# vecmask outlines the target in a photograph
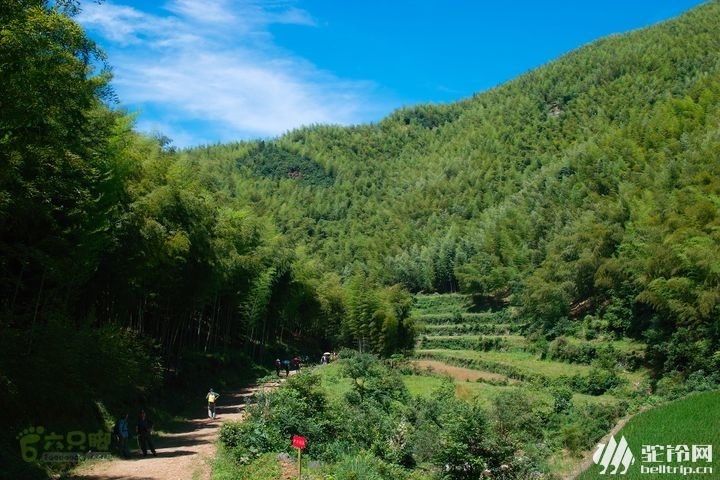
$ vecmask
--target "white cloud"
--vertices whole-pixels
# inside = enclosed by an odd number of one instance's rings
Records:
[[[221,24],[230,24],[236,21],[234,10],[227,2],[217,1],[213,2],[192,0],[175,0],[168,5],[167,9],[180,17],[192,19],[196,22],[216,25]]]
[[[274,136],[303,125],[335,123],[340,124],[360,123],[370,110],[383,108],[367,100],[374,86],[371,82],[340,79],[274,45],[268,29],[272,24],[283,23],[315,28],[312,16],[289,3],[217,0],[213,1],[171,0],[160,13],[145,12],[119,3],[88,4],[78,20],[90,33],[107,52],[114,72],[114,85],[122,104],[141,111],[137,126],[147,125],[174,139],[178,146]],[[193,130],[199,122],[206,124],[203,134]],[[207,130],[218,132],[209,139]],[[194,122],[195,127],[185,126],[189,122]]]
[[[83,25],[96,28],[103,37],[111,42],[116,42],[120,45],[127,45],[140,42],[139,34],[139,28],[149,23],[147,16],[131,7],[119,5],[114,5],[109,3],[100,8],[95,3],[84,9],[78,19]]]

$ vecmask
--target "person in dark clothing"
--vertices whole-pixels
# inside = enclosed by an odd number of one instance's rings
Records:
[[[152,452],[153,456],[156,456],[156,451],[151,439],[151,434],[153,427],[153,423],[147,416],[146,411],[141,410],[136,429],[136,434],[137,432],[139,446],[142,452],[143,456],[147,456],[148,449]]]
[[[286,373],[286,377],[289,376],[290,366],[290,361],[288,360],[283,360],[282,365],[283,363],[283,367]]]
[[[116,427],[117,431],[116,436],[117,434],[118,447],[122,456],[125,458],[130,458],[129,445],[129,436],[128,413],[123,413],[117,422]]]
[[[278,377],[280,376],[281,364],[281,363],[280,359],[276,359],[275,362],[275,367],[276,373]]]

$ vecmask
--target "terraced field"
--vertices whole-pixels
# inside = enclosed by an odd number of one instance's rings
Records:
[[[572,386],[579,401],[585,393],[597,396],[606,393],[604,386],[592,384],[613,375],[617,377],[612,388],[620,395],[634,388],[640,388],[646,379],[645,371],[637,367],[641,359],[642,345],[628,341],[598,338],[586,339],[567,337],[550,342],[538,338],[530,339],[524,335],[528,325],[514,322],[508,310],[477,312],[470,297],[458,294],[454,295],[420,295],[415,298],[414,313],[421,327],[421,334],[416,349],[417,366],[428,367],[428,361],[434,370],[448,372],[447,366],[466,369],[455,378],[495,384],[512,384],[546,388],[562,383]],[[609,353],[613,359],[611,364],[602,361]]]
[[[643,397],[648,387],[648,376],[642,365],[643,345],[626,339],[603,338],[597,335],[559,337],[551,340],[527,333],[532,331],[527,325],[514,321],[510,311],[478,311],[469,297],[461,295],[420,295],[415,298],[414,315],[421,329],[413,360],[416,370],[425,374],[420,377],[406,376],[405,382],[412,393],[421,394],[439,386],[443,376],[451,376],[455,381],[456,395],[462,398],[475,398],[489,407],[502,392],[521,389],[542,410],[550,412],[557,407],[557,390],[571,390],[571,404],[580,409],[626,405],[634,398]],[[584,468],[588,458],[592,457],[591,445],[572,447],[572,440],[567,440],[573,453],[559,452],[549,460],[554,472],[563,478],[571,478]],[[612,425],[603,426],[608,432]]]

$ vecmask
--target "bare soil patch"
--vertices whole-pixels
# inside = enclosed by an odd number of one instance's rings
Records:
[[[416,366],[422,369],[428,369],[439,374],[449,375],[456,380],[461,381],[476,381],[480,380],[500,382],[509,380],[503,375],[490,372],[481,371],[463,367],[459,367],[451,365],[435,360],[418,360],[414,362]]]

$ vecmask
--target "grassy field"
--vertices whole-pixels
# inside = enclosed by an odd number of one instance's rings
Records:
[[[498,370],[502,373],[503,367],[511,367],[528,376],[536,376],[552,378],[575,375],[587,375],[590,371],[591,367],[587,365],[581,365],[541,360],[535,355],[529,352],[517,351],[504,352],[496,351],[484,351],[440,349],[419,349],[416,353],[421,356],[427,355],[438,359],[468,361],[467,365],[484,364],[491,366],[496,365]]]
[[[467,400],[474,398],[480,399],[482,403],[489,407],[493,401],[500,393],[520,388],[522,388],[516,385],[495,385],[473,381],[468,381],[456,380],[455,385],[455,392],[457,397]],[[412,396],[424,396],[431,395],[432,391],[440,387],[443,381],[442,375],[438,374],[429,374],[425,375],[404,375],[403,380]],[[549,397],[544,400],[552,401]]]
[[[623,435],[636,461],[621,478],[642,480],[676,478],[711,479],[720,477],[720,462],[716,459],[720,453],[720,391],[700,393],[663,405],[639,414],[631,419],[614,437],[618,443]],[[584,473],[579,476],[577,480],[587,480],[601,478],[600,472],[603,468],[593,464]],[[692,460],[694,447],[712,445],[710,461],[705,458]],[[655,462],[649,462],[648,449],[658,452]],[[681,456],[686,446],[688,450],[688,458],[678,461],[677,455]],[[650,470],[655,468],[655,474]],[[668,453],[671,458],[668,462]]]

